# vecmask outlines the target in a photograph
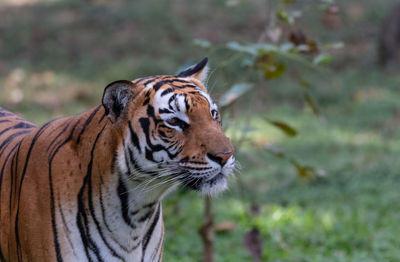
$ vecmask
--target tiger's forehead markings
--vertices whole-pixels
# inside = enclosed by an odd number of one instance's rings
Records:
[[[215,104],[206,92],[203,91],[198,87],[192,84],[190,86],[184,89],[170,85],[166,85],[164,89],[160,89],[154,96],[154,105],[161,118],[165,118],[168,119],[173,117],[177,117],[189,123],[188,115],[185,113],[192,112],[193,108],[199,107],[206,105],[210,111],[217,108]]]
[[[149,94],[154,91],[153,101],[154,111],[158,113],[161,118],[167,118],[177,117],[183,119],[181,120],[190,121],[186,113],[192,111],[196,106],[207,105],[210,112],[218,108],[207,92],[188,79],[184,79],[180,77],[165,75],[156,76],[141,78],[134,81],[135,84],[140,84],[144,86],[145,98],[143,105],[149,104],[151,98],[150,98]]]

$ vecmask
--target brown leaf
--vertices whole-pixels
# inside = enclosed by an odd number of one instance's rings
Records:
[[[308,40],[306,44],[308,48],[308,51],[304,53],[312,54],[316,54],[320,51],[319,50],[317,43],[313,40]]]
[[[243,237],[243,243],[245,248],[250,254],[255,262],[261,262],[262,254],[262,243],[260,237],[260,230],[254,227],[251,230],[246,233]]]
[[[267,52],[269,53],[264,53],[256,57],[255,60],[254,64],[257,69],[261,69],[262,70],[266,64],[267,65],[274,64],[275,62],[275,54],[271,52]]]
[[[313,40],[308,39],[305,33],[300,29],[294,29],[290,32],[289,37],[289,41],[295,45],[299,49],[300,53],[307,54],[316,54],[320,51],[319,50],[317,43]]]
[[[289,35],[289,41],[295,45],[298,46],[298,45],[302,45],[306,44],[307,40],[307,38],[303,31],[300,29],[295,29],[291,31]]]

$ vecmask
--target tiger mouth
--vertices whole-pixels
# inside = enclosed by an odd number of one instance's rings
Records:
[[[204,191],[204,188],[212,189],[221,186],[221,184],[225,184],[228,177],[220,172],[215,175],[213,175],[210,179],[210,177],[206,175],[202,176],[196,175],[195,177],[191,176],[185,177],[187,178],[182,179],[184,186],[196,191]]]

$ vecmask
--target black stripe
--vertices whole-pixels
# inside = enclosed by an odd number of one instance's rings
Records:
[[[2,155],[2,154],[10,143],[11,143],[13,139],[21,135],[26,134],[32,132],[29,130],[23,130],[25,131],[21,131],[13,134],[8,137],[3,142],[0,146],[0,155]]]
[[[143,222],[150,218],[153,213],[154,213],[155,209],[151,209],[147,212],[141,217],[136,221],[140,222]]]
[[[36,126],[33,126],[33,125],[22,122],[19,123],[13,126],[9,127],[5,129],[0,132],[0,136],[6,132],[13,129],[19,129],[26,128],[26,129],[30,128],[34,128]]]
[[[161,108],[163,109],[159,109],[159,114],[170,114],[175,113],[169,109],[165,108]]]
[[[157,91],[165,84],[167,83],[171,83],[168,81],[159,81],[161,82],[157,82],[153,87],[154,90]]]
[[[156,163],[158,161],[155,161],[153,155],[153,151],[151,150],[147,147],[145,149],[145,156],[147,160],[151,161]]]
[[[77,144],[81,143],[80,142],[81,137],[84,132],[86,129],[88,125],[89,125],[93,118],[102,106],[98,106],[90,115],[83,125],[83,127],[78,136],[77,140]]]
[[[4,161],[2,168],[0,172],[0,204],[1,202],[1,191],[4,174],[4,171],[9,159],[11,155],[13,155],[15,149],[16,151],[17,146],[19,146],[19,143],[17,143],[10,151],[5,159],[5,163]],[[0,218],[1,216],[1,207],[0,209]],[[10,176],[12,176],[12,173],[10,173]]]
[[[99,133],[98,133],[91,150],[91,158],[87,168],[87,172],[77,198],[78,200],[77,224],[87,257],[90,262],[93,261],[89,252],[93,252],[99,262],[103,261],[100,255],[99,249],[94,242],[91,237],[88,226],[88,218],[85,209],[84,201],[83,197],[85,189],[89,182],[91,178],[93,161],[94,155],[94,150],[98,140],[104,129],[105,124]]]
[[[198,89],[198,87],[193,84],[186,84],[184,85],[180,85],[182,86],[176,85],[173,86],[180,89],[189,88]]]
[[[172,79],[164,80],[156,83],[153,87],[154,90],[157,91],[164,85],[167,84],[171,84],[175,82],[189,84],[191,83],[187,81],[180,79],[174,78]],[[179,87],[179,86],[174,85],[174,86]]]
[[[109,233],[111,233],[111,239],[123,250],[128,253],[130,253],[134,250],[132,248],[131,250],[122,245],[118,240],[113,237],[112,233],[113,233],[107,222],[105,207],[104,206],[103,195],[101,187],[104,185],[102,177],[100,175],[100,179],[99,194],[99,199],[101,211],[102,219],[106,228]]]
[[[129,131],[130,129],[131,140],[135,147],[138,149],[139,153],[141,153],[141,149],[139,140],[137,135],[134,131],[132,126],[132,122],[130,120],[129,123]]]
[[[129,216],[128,209],[129,209],[128,202],[128,191],[123,182],[121,178],[119,179],[118,190],[118,195],[120,200],[121,206],[121,210],[123,219],[127,225],[133,229],[137,228],[135,227],[137,226],[133,224]]]
[[[185,108],[187,112],[188,112],[190,108],[187,97],[187,94],[184,94],[185,99],[184,100],[185,104]]]
[[[112,233],[112,231],[107,222],[107,220],[106,218],[104,204],[102,191],[103,181],[102,177],[100,175],[100,184],[101,184],[99,188],[99,199],[100,205],[102,216],[106,229],[111,233]]]
[[[158,205],[158,208],[153,219],[152,223],[143,238],[142,243],[142,261],[144,261],[145,252],[150,240],[151,236],[152,235],[160,217],[161,207],[160,202]]]
[[[200,171],[212,169],[212,167],[196,167],[184,166],[187,168],[192,170],[196,170]]]
[[[103,115],[98,122],[99,123],[101,123],[104,119],[106,116],[106,114],[105,111]]]
[[[58,138],[68,129],[71,123],[67,123],[65,127],[59,132],[49,144],[47,150],[48,152],[50,148],[52,145],[53,147],[53,145]],[[55,145],[54,148],[57,148],[58,145]],[[60,143],[62,143],[61,141]]]
[[[15,170],[15,165],[14,165],[16,157],[20,149],[21,143],[22,145],[22,139],[18,144],[17,150],[17,154],[13,154],[12,159],[10,165],[10,172],[9,170],[10,178],[10,182],[9,205],[9,211],[11,215],[12,209],[12,198],[13,194],[17,195],[14,193],[14,189],[16,193],[16,187],[18,174],[15,173],[13,169],[14,168]],[[14,181],[15,179],[15,182]],[[15,184],[15,187],[14,185]],[[15,197],[14,198],[15,200]]]
[[[139,124],[140,123],[143,130],[146,136],[147,136],[149,132],[150,122],[148,118],[140,118],[139,120]]]
[[[128,150],[129,158],[133,166],[133,168],[141,173],[148,174],[146,175],[153,176],[159,174],[155,172],[149,172],[142,169],[138,164],[131,149],[129,147],[125,148]],[[140,179],[136,179],[136,181],[141,181]],[[127,159],[129,159],[126,156],[124,157]],[[130,168],[129,164],[126,165]],[[129,169],[129,174],[131,174],[130,170]],[[126,152],[125,153],[126,155]]]
[[[88,196],[89,210],[92,218],[95,224],[100,237],[106,246],[109,250],[112,256],[113,256],[123,261],[123,258],[119,255],[117,253],[110,245],[107,241],[104,236],[103,230],[101,229],[99,221],[97,219],[93,203],[92,182],[92,169],[94,154],[94,148],[96,147],[93,147],[91,153],[91,161],[89,162],[87,175],[89,176],[88,181],[87,187],[88,189]],[[100,133],[104,130],[105,125],[102,130]],[[98,136],[95,143],[96,145],[97,140],[99,136]]]
[[[11,122],[10,120],[0,120],[0,123]]]
[[[154,107],[150,105],[148,105],[147,110],[147,114],[150,118],[151,116],[156,124],[157,123],[160,121],[157,119],[156,120],[154,109]]]
[[[149,104],[150,100],[150,98],[146,98],[143,103],[142,106],[147,106],[145,105]]]
[[[169,88],[165,89],[161,94],[161,97],[166,95],[172,92],[174,92],[175,88]]]
[[[151,78],[147,81],[144,83],[142,84],[145,86],[146,86],[151,83],[156,82],[154,81],[158,80],[159,77],[157,76],[152,78]]]
[[[172,103],[175,99],[176,98],[176,94],[173,95],[169,98],[168,103],[170,109],[173,110]]]
[[[21,245],[19,237],[18,223],[19,217],[19,210],[20,198],[22,187],[23,182],[25,177],[28,164],[32,150],[38,138],[50,124],[52,120],[41,127],[37,132],[32,140],[32,141],[28,150],[23,170],[21,175],[19,187],[18,198],[17,211],[15,221],[15,231],[17,248],[18,258],[20,260],[22,260],[22,254]]]
[[[0,262],[5,262],[5,259],[1,249],[1,245],[0,247]]]
[[[59,262],[63,261],[59,243],[58,238],[58,233],[56,225],[55,202],[54,197],[54,193],[52,177],[52,163],[55,156],[57,154],[61,147],[62,147],[69,142],[72,138],[75,130],[80,121],[78,120],[74,125],[71,130],[69,136],[62,142],[60,142],[51,154],[48,160],[48,165],[49,171],[48,175],[50,191],[51,216],[52,227],[53,235],[53,240],[56,254],[57,260]],[[55,142],[55,139],[57,139],[60,135],[64,133],[66,128],[69,127],[70,123],[68,123],[66,127],[61,131],[52,142],[51,144]]]
[[[14,115],[14,114],[10,112],[5,110],[5,109],[0,108],[0,117],[10,116]]]
[[[146,80],[151,79],[156,77],[153,76],[150,76],[141,78],[138,79],[133,82],[134,84],[138,84]]]

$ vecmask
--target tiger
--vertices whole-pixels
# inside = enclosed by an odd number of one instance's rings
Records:
[[[161,202],[164,197],[179,186],[193,190],[205,195],[214,195],[228,188],[228,178],[233,175],[236,163],[233,145],[221,128],[221,117],[217,106],[208,93],[206,87],[209,60],[205,59],[187,68],[175,75],[161,75],[139,78],[133,81],[119,80],[108,84],[105,88],[100,105],[75,116],[55,119],[40,126],[4,109],[0,109],[0,262],[30,261],[59,261],[163,261],[164,227]]]

